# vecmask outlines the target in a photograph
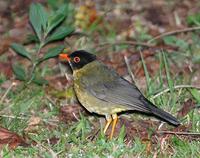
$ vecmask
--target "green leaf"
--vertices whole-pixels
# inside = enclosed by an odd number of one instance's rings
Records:
[[[200,55],[195,55],[194,57],[193,55],[192,62],[196,63],[200,63]]]
[[[67,36],[73,32],[74,32],[74,28],[72,27],[67,28],[65,27],[61,27],[59,28],[47,38],[46,43],[53,42],[51,41],[61,40],[65,38]]]
[[[36,43],[40,43],[39,38],[38,40],[37,35],[33,34],[29,34],[28,36],[27,34],[27,38],[24,44],[27,45],[25,44]]]
[[[56,10],[56,13],[49,17],[48,20],[47,25],[47,29],[46,33],[47,35],[56,27],[65,19],[67,15],[68,5],[66,5],[62,6],[57,12]]]
[[[183,49],[185,49],[189,46],[187,42],[183,40],[178,38],[175,36],[167,36],[163,38],[163,39],[165,43],[165,44],[173,46],[177,46]]]
[[[31,57],[29,53],[30,52],[27,52],[23,46],[19,44],[15,43],[13,43],[12,45],[11,43],[11,48],[18,54],[30,60],[31,62]]]
[[[200,13],[195,13],[197,14],[189,15],[186,20],[189,25],[200,25]]]
[[[41,42],[42,36],[42,29],[44,30],[46,29],[47,21],[48,17],[47,14],[44,9],[42,5],[38,3],[34,3],[30,6],[29,17],[30,21],[33,27],[35,32],[36,32],[37,36]]]
[[[66,4],[62,6],[55,12],[59,13],[64,14],[66,17],[68,13],[68,3],[64,3]]]
[[[24,68],[18,65],[12,65],[12,67],[13,71],[16,76],[17,79],[24,81],[26,80],[26,73]]]
[[[51,8],[56,9],[57,9],[58,2],[56,1],[58,0],[47,0],[47,4],[51,6]]]
[[[42,5],[38,4],[38,6],[40,17],[41,22],[43,30],[44,31],[45,31],[47,26],[48,14],[47,13],[44,9]]]
[[[163,38],[163,39],[165,43],[165,44],[174,46],[177,40],[178,39],[174,36],[167,36]]]
[[[46,79],[42,78],[34,78],[32,81],[32,82],[37,84],[38,85],[44,85],[48,84],[48,81]]]
[[[190,91],[192,95],[196,100],[199,104],[200,102],[200,92],[196,89],[190,89]]]
[[[65,19],[65,15],[60,13],[54,15],[50,17],[49,16],[47,28],[47,33],[45,34],[48,34],[57,26]]]
[[[48,50],[48,51],[43,57],[38,60],[38,63],[43,62],[43,61],[48,59],[51,58],[58,56],[62,51],[64,48],[64,46],[58,46],[53,48],[52,48]]]

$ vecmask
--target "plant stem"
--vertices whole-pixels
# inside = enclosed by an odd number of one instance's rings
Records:
[[[38,63],[37,61],[38,57],[37,56],[39,56],[39,52],[40,53],[43,46],[44,46],[44,42],[42,40],[41,43],[40,42],[39,47],[36,54],[36,59],[33,61],[33,65],[31,70],[30,73],[30,79],[28,80],[28,84],[30,84],[34,78],[34,74],[36,67]]]
[[[132,71],[131,70],[130,64],[127,56],[125,54],[124,56],[124,60],[128,70],[128,72],[131,77],[133,83],[135,83],[135,77]]]
[[[176,34],[181,33],[192,31],[199,30],[200,28],[200,26],[195,26],[197,27],[186,28],[179,30],[181,29],[176,30],[163,33],[153,38],[147,42],[147,44],[151,44],[152,42],[156,40],[164,37],[167,36]]]
[[[39,54],[41,50],[44,45],[44,42],[42,40],[41,43],[40,42],[39,47],[37,51],[37,56]]]
[[[34,62],[30,73],[30,78],[28,82],[28,84],[30,84],[34,78],[34,75],[33,75],[35,71],[37,64],[35,63]]]

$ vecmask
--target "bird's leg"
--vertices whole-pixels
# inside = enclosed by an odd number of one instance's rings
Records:
[[[114,133],[115,127],[117,123],[118,118],[117,114],[113,114],[112,116],[113,120],[112,130],[110,135],[110,139],[112,139]]]
[[[112,117],[110,115],[106,115],[106,120],[107,122],[104,128],[104,132],[103,130],[104,134],[105,134],[109,126],[112,121]]]

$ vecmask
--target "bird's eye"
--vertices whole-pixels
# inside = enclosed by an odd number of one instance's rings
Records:
[[[74,57],[74,59],[73,59],[75,63],[79,63],[80,62],[80,58],[78,57]]]

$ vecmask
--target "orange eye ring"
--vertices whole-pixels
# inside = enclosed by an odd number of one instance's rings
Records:
[[[74,59],[73,59],[75,63],[79,63],[80,62],[80,58],[78,57],[74,57]]]

